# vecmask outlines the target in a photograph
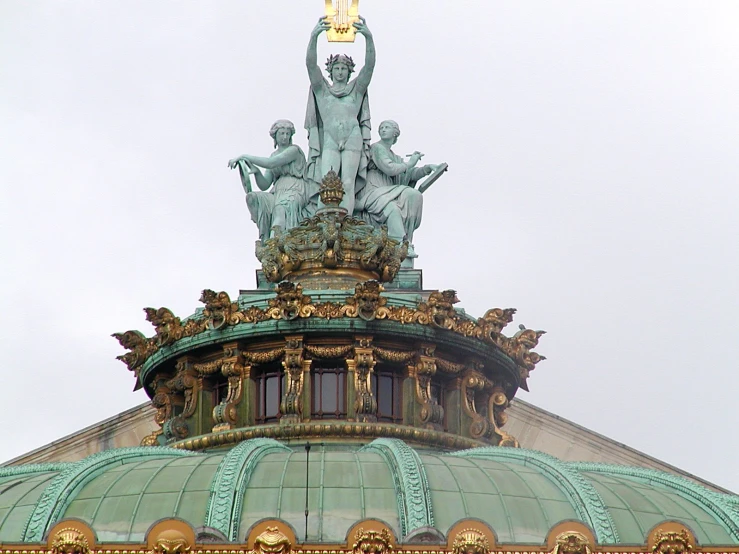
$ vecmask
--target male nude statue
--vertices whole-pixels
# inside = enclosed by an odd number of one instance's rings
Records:
[[[319,35],[331,27],[323,17],[312,31],[307,52],[306,63],[311,84],[305,126],[308,131],[309,149],[307,177],[318,183],[332,169],[341,177],[345,193],[341,205],[352,216],[356,193],[363,187],[369,157],[370,137],[370,118],[367,92],[375,64],[375,49],[372,35],[362,17],[354,25],[358,33],[364,35],[366,40],[365,64],[354,81],[349,80],[355,64],[348,55],[332,55],[325,65],[332,80],[331,84],[323,77],[317,63],[317,40]]]

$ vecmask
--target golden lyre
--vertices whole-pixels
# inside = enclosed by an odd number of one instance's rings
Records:
[[[359,0],[325,0],[325,12],[327,20],[331,23],[331,27],[327,32],[328,42],[354,42],[356,31],[352,23],[359,21],[359,15],[358,8]]]

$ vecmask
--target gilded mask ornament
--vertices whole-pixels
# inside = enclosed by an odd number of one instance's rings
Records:
[[[679,532],[666,532],[660,529],[657,533],[654,546],[651,551],[656,554],[681,554],[690,553],[693,548],[689,534],[684,529]]]
[[[151,551],[150,554],[189,554],[191,547],[186,537],[179,531],[172,529],[161,532],[157,538]]]
[[[559,534],[556,538],[555,546],[552,554],[591,554],[591,549],[588,538],[582,533],[572,531]]]
[[[355,288],[355,295],[346,299],[346,304],[352,308],[347,312],[350,316],[355,315],[366,321],[371,321],[375,319],[379,308],[384,307],[388,300],[380,295],[385,289],[378,281],[371,280],[366,282],[357,284]]]
[[[270,307],[279,312],[281,318],[289,321],[298,318],[304,310],[305,307],[311,304],[311,297],[302,294],[302,285],[284,281],[277,285],[275,289],[277,296],[269,301]]]
[[[88,554],[90,550],[88,541],[84,534],[77,529],[73,528],[64,528],[57,532],[51,544],[51,554]]]
[[[200,301],[206,305],[202,314],[206,317],[208,329],[220,329],[229,323],[234,313],[238,311],[238,304],[231,301],[229,295],[224,291],[217,293],[209,289],[203,289]]]
[[[452,546],[452,550],[453,554],[489,554],[490,550],[490,545],[488,539],[483,533],[475,529],[469,528],[461,531],[456,536]]]
[[[386,528],[379,531],[370,530],[365,532],[364,529],[359,529],[357,533],[357,537],[353,547],[353,554],[386,554],[392,551],[391,537]]]
[[[266,530],[256,537],[254,547],[254,554],[289,554],[292,546],[287,536],[276,527],[267,527]]]

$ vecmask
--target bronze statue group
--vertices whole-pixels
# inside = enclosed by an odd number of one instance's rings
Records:
[[[415,152],[405,161],[391,150],[400,135],[399,125],[393,120],[383,121],[378,128],[380,140],[371,145],[371,132],[368,90],[375,64],[375,50],[373,38],[363,18],[354,25],[357,33],[364,35],[366,42],[365,64],[355,79],[350,78],[356,67],[351,57],[343,55],[331,55],[325,65],[331,84],[322,74],[317,64],[317,41],[320,34],[331,27],[323,16],[311,33],[306,59],[311,86],[305,121],[309,144],[307,157],[301,147],[291,142],[296,128],[289,120],[277,120],[268,132],[273,139],[275,150],[269,157],[243,155],[229,161],[229,168],[239,168],[251,217],[258,227],[260,240],[264,241],[298,225],[322,207],[318,194],[321,179],[332,169],[340,176],[345,193],[341,206],[350,214],[376,227],[386,226],[389,237],[402,242],[405,238],[410,243],[408,258],[416,257],[412,245],[414,231],[420,226],[423,203],[422,192],[415,187],[422,178],[446,168],[446,164],[437,165],[419,165],[423,153]],[[254,176],[259,191],[251,190],[250,174]]]

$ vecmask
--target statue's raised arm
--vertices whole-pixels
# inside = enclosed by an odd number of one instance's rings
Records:
[[[331,27],[330,23],[326,21],[326,17],[321,17],[311,33],[306,56],[306,64],[312,89],[316,90],[323,86],[324,80],[317,62],[317,42],[319,35]]]
[[[365,91],[368,88],[373,74],[376,60],[376,52],[373,37],[366,24],[366,20],[360,16],[360,21],[355,23],[354,26],[359,34],[362,34],[365,38],[366,43],[365,64],[358,74],[357,81],[358,87]]]

